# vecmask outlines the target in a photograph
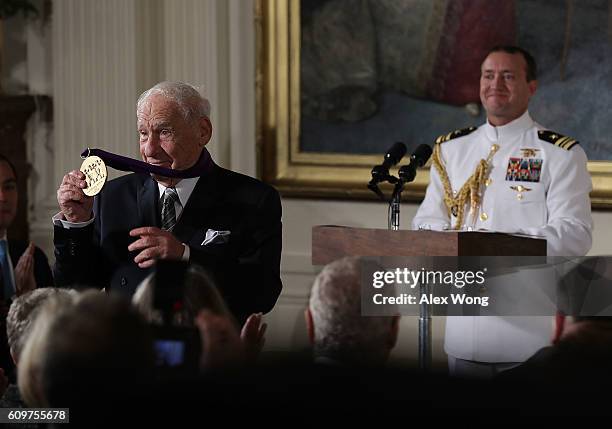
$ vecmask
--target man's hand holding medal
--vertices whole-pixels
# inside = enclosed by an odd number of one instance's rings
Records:
[[[203,151],[197,163],[193,166],[185,170],[175,170],[164,168],[141,161],[114,154],[98,149],[88,149],[80,155],[85,158],[79,170],[74,170],[65,175],[57,192],[57,197],[61,212],[66,220],[73,223],[83,223],[92,219],[94,196],[101,191],[107,179],[107,165],[122,171],[130,171],[139,173],[156,174],[166,177],[179,178],[202,176],[210,167],[212,162],[207,151]],[[153,265],[157,259],[181,259],[184,253],[184,245],[176,239],[172,233],[153,226],[143,226],[129,231],[130,237],[139,237],[127,247],[130,252],[138,252],[133,261],[141,268],[147,268]]]
[[[100,192],[106,181],[107,175],[107,169],[102,159],[96,156],[88,156],[82,163],[80,170],[74,170],[65,175],[57,192],[57,197],[60,209],[66,220],[73,223],[85,222],[91,219],[93,206],[94,196]]]

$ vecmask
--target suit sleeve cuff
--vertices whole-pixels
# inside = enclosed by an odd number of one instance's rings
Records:
[[[62,213],[60,212],[52,217],[53,224],[56,226],[61,227],[65,229],[74,229],[83,228],[93,223],[95,218],[92,214],[92,218],[90,220],[83,222],[71,222],[64,219]]]

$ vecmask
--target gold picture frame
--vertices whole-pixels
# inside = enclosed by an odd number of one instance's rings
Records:
[[[284,196],[347,199],[374,199],[378,198],[367,188],[372,166],[381,163],[383,154],[375,155],[305,152],[300,150],[300,0],[256,0],[255,6],[256,30],[256,104],[258,173],[265,181],[275,186]],[[589,161],[588,167],[593,183],[591,199],[594,208],[612,208],[612,161]],[[403,194],[403,201],[418,201],[422,199],[429,180],[429,164],[418,172],[416,180],[408,185]]]

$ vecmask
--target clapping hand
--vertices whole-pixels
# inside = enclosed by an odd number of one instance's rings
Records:
[[[30,243],[25,251],[20,258],[14,270],[15,278],[16,296],[20,296],[36,288],[36,283],[34,273],[34,255],[35,247],[33,243]]]
[[[245,349],[245,354],[248,361],[252,362],[256,361],[265,343],[265,332],[267,328],[267,323],[262,323],[263,317],[262,313],[256,313],[250,315],[243,326],[240,336]]]

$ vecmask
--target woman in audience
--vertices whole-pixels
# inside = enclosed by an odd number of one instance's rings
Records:
[[[264,336],[267,325],[262,323],[262,313],[253,314],[248,318],[240,333],[234,318],[228,309],[223,299],[210,276],[200,266],[177,263],[172,263],[169,268],[162,268],[162,275],[154,272],[140,284],[133,297],[132,302],[149,322],[156,324],[165,323],[164,318],[171,318],[170,323],[175,326],[196,327],[200,330],[204,346],[202,354],[201,367],[208,368],[239,363],[256,361],[263,347],[265,340]],[[158,278],[168,283],[170,278],[181,284],[157,284]],[[170,316],[163,316],[167,309],[171,312]],[[166,275],[169,269],[172,275]],[[155,296],[156,290],[160,296]]]

